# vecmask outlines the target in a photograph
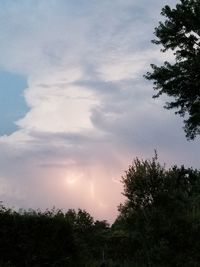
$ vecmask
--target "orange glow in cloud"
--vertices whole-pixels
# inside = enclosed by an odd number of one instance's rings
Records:
[[[59,207],[63,207],[64,209],[73,208],[77,209],[79,208],[84,209],[90,213],[96,219],[106,219],[113,222],[117,215],[117,207],[122,200],[121,192],[122,190],[122,186],[116,178],[116,180],[107,173],[106,169],[101,166],[95,166],[80,170],[79,169],[75,170],[75,166],[70,170],[63,170],[60,174],[56,174],[57,178],[59,175],[60,177],[57,181],[57,186],[53,185],[48,190],[54,194],[55,194],[55,202],[59,203]]]

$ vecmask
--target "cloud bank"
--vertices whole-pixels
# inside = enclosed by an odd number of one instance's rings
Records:
[[[152,85],[145,81],[142,76],[149,68],[150,63],[163,61],[165,56],[159,53],[159,49],[151,45],[150,41],[153,37],[153,28],[158,24],[160,10],[167,2],[155,0],[150,7],[147,0],[138,1],[122,0],[82,1],[62,0],[22,1],[18,2],[12,1],[2,1],[0,5],[0,68],[12,72],[26,75],[28,86],[24,92],[24,97],[29,110],[22,118],[15,122],[18,128],[14,133],[0,137],[0,199],[7,203],[16,207],[50,207],[54,206],[66,209],[71,208],[85,208],[97,218],[112,220],[117,216],[117,206],[123,199],[121,195],[122,187],[119,179],[135,156],[152,157],[154,149],[157,149],[161,160],[169,164],[174,163],[198,166],[200,153],[198,140],[190,144],[185,140],[181,120],[168,111],[163,110],[164,99],[152,100]],[[173,5],[176,1],[166,1]]]

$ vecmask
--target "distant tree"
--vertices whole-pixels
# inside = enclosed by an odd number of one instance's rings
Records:
[[[79,255],[78,246],[75,242],[74,237],[73,230],[70,223],[64,218],[64,214],[60,211],[55,210],[43,212],[30,210],[30,211],[17,212],[6,208],[1,205],[0,208],[0,266],[25,267],[35,267],[52,266],[56,267],[61,266],[78,266]]]
[[[75,210],[71,209],[65,214],[65,218],[69,221],[70,221],[74,230],[74,234],[77,245],[78,243],[80,257],[83,263],[87,263],[88,264],[94,260],[101,260],[102,256],[102,251],[107,241],[110,229],[109,224],[105,221],[94,221],[93,217],[87,212],[85,210],[79,209],[78,209],[77,213]]]
[[[152,65],[153,72],[149,72],[144,76],[148,79],[154,81],[154,89],[159,92],[153,97],[158,97],[163,94],[166,94],[175,99],[171,102],[167,102],[165,108],[170,109],[178,109],[175,113],[180,115],[185,118],[184,122],[186,126],[184,128],[188,139],[193,139],[200,134],[200,4],[199,0],[180,0],[180,3],[174,8],[170,8],[167,4],[162,10],[161,14],[167,18],[164,22],[160,22],[158,27],[155,30],[155,35],[157,39],[152,41],[154,44],[163,46],[162,52],[169,50],[173,51],[175,58],[175,63],[164,62],[164,65],[159,67],[153,64]]]
[[[183,166],[179,168],[175,166],[168,170],[157,162],[157,155],[151,160],[142,160],[136,159],[125,174],[122,180],[124,187],[124,195],[126,198],[126,202],[119,207],[120,214],[117,224],[119,229],[121,220],[123,232],[128,234],[128,239],[129,257],[132,257],[140,266],[169,267],[175,266],[188,267],[200,266],[200,256],[198,250],[200,246],[200,172],[192,169],[185,169]]]
[[[107,257],[108,246],[110,234],[110,225],[105,221],[94,221],[93,217],[90,214],[84,210],[79,209],[78,211],[71,209],[65,213],[61,210],[53,208],[54,209],[43,211],[30,209],[27,211],[22,209],[17,212],[11,209],[7,208],[0,201],[0,267],[40,267],[47,266],[58,267],[62,266],[73,267],[100,266],[102,258],[103,249]]]

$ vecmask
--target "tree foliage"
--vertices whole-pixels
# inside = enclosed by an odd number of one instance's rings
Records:
[[[159,97],[162,93],[174,98],[172,102],[167,102],[165,107],[168,109],[177,109],[176,113],[184,117],[185,128],[186,135],[188,139],[193,139],[200,134],[200,4],[199,0],[181,0],[179,4],[177,4],[175,8],[170,8],[168,5],[163,8],[161,14],[167,19],[163,22],[160,22],[158,27],[155,30],[155,35],[157,39],[152,41],[157,45],[162,45],[163,47],[162,52],[169,50],[173,51],[175,58],[175,63],[164,62],[164,65],[159,67],[153,64],[151,65],[153,70],[152,72],[148,72],[145,77],[150,80],[154,80],[154,89],[159,92],[153,97]]]
[[[18,212],[0,205],[0,266],[11,267],[41,267],[46,266],[59,267],[63,266],[74,267],[88,266],[89,267],[91,262],[101,260],[102,247],[105,242],[105,232],[110,229],[108,224],[104,221],[94,221],[90,214],[85,211],[80,209],[76,212],[75,210],[70,210],[65,213],[60,210],[52,209],[44,212],[32,210],[27,211],[23,210]]]
[[[200,191],[200,173],[199,171],[188,168],[174,166],[168,170],[157,162],[157,156],[150,160],[142,160],[136,159],[125,174],[122,180],[124,187],[124,193],[126,200],[124,204],[119,207],[120,215],[118,219],[122,221],[125,230],[129,237],[129,246],[131,249],[129,257],[133,258],[134,262],[138,262],[139,266],[170,267],[174,266],[189,267],[199,266],[200,260],[198,249],[200,246],[200,203],[199,199]]]

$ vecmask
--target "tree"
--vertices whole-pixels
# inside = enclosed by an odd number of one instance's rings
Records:
[[[64,214],[60,211],[52,210],[43,212],[31,210],[17,212],[11,209],[6,208],[0,204],[0,266],[25,267],[30,266],[34,267],[53,266],[68,266],[70,267],[79,266],[79,247],[75,240],[75,238],[71,223],[67,220],[65,218]]]
[[[199,0],[180,0],[180,2],[174,9],[166,5],[162,10],[161,14],[167,18],[164,22],[160,22],[158,27],[155,30],[155,35],[157,39],[152,41],[154,44],[163,46],[162,52],[169,50],[173,51],[175,58],[175,63],[164,62],[164,65],[159,67],[153,64],[151,66],[153,70],[152,72],[148,72],[145,76],[148,80],[154,80],[154,89],[159,92],[153,96],[158,98],[162,93],[174,98],[173,102],[167,102],[164,108],[171,109],[177,109],[176,113],[185,118],[184,123],[184,129],[186,133],[186,137],[189,139],[193,139],[200,134],[200,4]]]
[[[156,155],[152,160],[142,160],[136,159],[122,178],[124,189],[125,203],[119,207],[120,215],[118,219],[123,222],[123,228],[128,235],[129,248],[132,248],[129,255],[139,266],[170,267],[175,266],[190,267],[199,266],[200,260],[198,249],[200,245],[200,203],[199,199],[200,191],[200,171],[189,168],[174,166],[168,170],[158,162]]]

